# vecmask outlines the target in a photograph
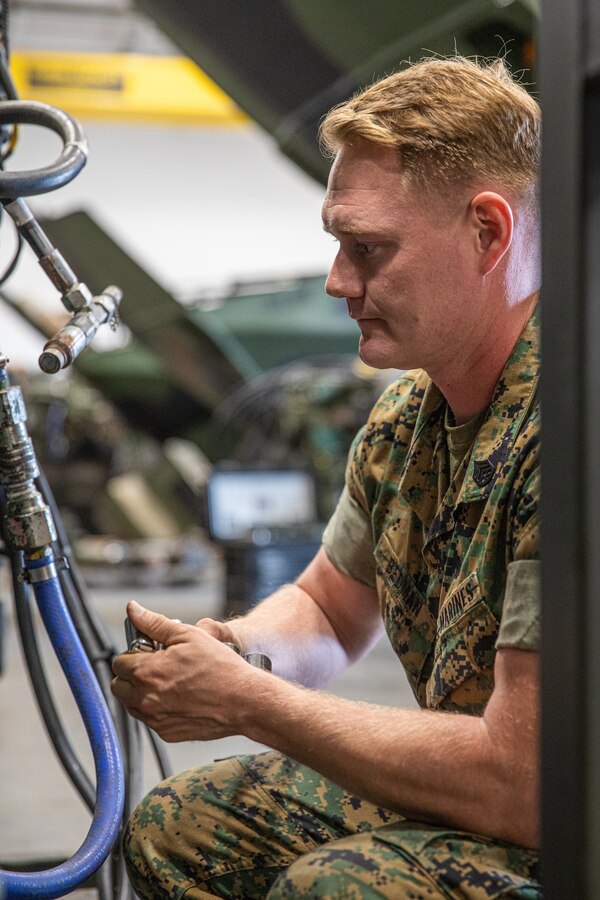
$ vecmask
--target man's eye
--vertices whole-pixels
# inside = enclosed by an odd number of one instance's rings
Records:
[[[355,248],[358,255],[364,257],[368,256],[372,253],[375,248],[375,244],[369,243],[357,243]]]

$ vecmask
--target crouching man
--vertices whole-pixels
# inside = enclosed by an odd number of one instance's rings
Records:
[[[344,301],[360,329],[360,357],[371,366],[410,370],[384,392],[351,449],[344,492],[323,537],[323,546],[296,583],[283,587],[244,617],[222,624],[207,619],[185,626],[133,605],[128,611],[136,626],[167,647],[156,654],[123,654],[114,661],[114,693],[127,709],[168,741],[207,740],[240,733],[273,749],[267,753],[226,760],[167,780],[146,798],[131,818],[125,843],[132,884],[141,898],[462,898],[539,898],[538,845],[539,436],[538,369],[539,222],[536,184],[539,150],[539,107],[499,61],[484,66],[465,59],[422,61],[378,82],[331,112],[322,125],[322,141],[334,160],[322,212],[324,226],[338,244],[326,292]],[[367,653],[384,631],[407,675],[421,709],[388,708],[340,699],[321,690],[331,678]],[[223,643],[270,655],[274,674],[251,667]]]

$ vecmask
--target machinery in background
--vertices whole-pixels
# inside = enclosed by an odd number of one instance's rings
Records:
[[[227,617],[244,614],[251,607],[300,573],[314,556],[320,544],[321,528],[318,523],[315,482],[307,470],[250,468],[239,469],[221,467],[213,472],[207,484],[207,504],[209,535],[222,546],[225,562],[225,613]]]
[[[325,297],[323,276],[262,285],[239,285],[234,294],[208,310],[199,303],[182,307],[83,212],[43,222],[54,241],[66,248],[93,285],[105,270],[115,272],[127,295],[121,318],[131,337],[126,346],[102,352],[91,350],[77,362],[67,382],[49,384],[38,378],[22,380],[33,410],[32,421],[39,453],[61,507],[71,519],[80,560],[95,579],[114,580],[116,564],[120,578],[145,583],[155,578],[171,582],[196,577],[206,560],[207,510],[207,480],[213,465],[266,470],[305,469],[314,482],[316,500],[312,530],[317,535],[332,511],[341,490],[347,449],[391,373],[381,374],[362,365],[355,356],[359,333],[341,305]],[[213,544],[222,550],[228,567],[241,572],[256,550],[219,542],[213,535]],[[299,569],[281,521],[272,535],[292,565],[282,580],[294,578]],[[22,305],[14,307],[42,331],[51,331],[57,325]],[[248,580],[248,603],[255,601],[255,576]],[[255,553],[266,559],[263,547]]]
[[[132,336],[128,346],[105,353],[88,353],[78,364],[79,373],[116,408],[137,439],[124,441],[134,463],[125,472],[115,452],[104,489],[77,501],[77,442],[69,442],[74,476],[68,486],[60,468],[48,462],[60,502],[76,510],[83,530],[111,534],[123,543],[107,545],[109,555],[124,558],[137,541],[162,540],[167,558],[172,535],[206,528],[206,469],[225,460],[242,468],[259,464],[268,469],[306,466],[317,487],[316,525],[328,518],[340,489],[348,444],[384,384],[354,361],[358,334],[339,304],[325,301],[321,277],[239,291],[215,309],[182,306],[140,268],[88,215],[80,211],[43,224],[52,240],[68,251],[69,258],[94,288],[105,271],[111,271],[128,296],[121,315]],[[421,0],[399,6],[394,0],[378,3],[377,13],[357,0],[334,0],[326,4],[303,0],[267,0],[242,6],[232,0],[183,0],[171,5],[153,0],[135,0],[137,6],[151,17],[247,113],[275,138],[283,152],[321,183],[326,180],[329,164],[320,154],[317,138],[318,121],[327,110],[366,82],[426,53],[494,55],[505,53],[514,71],[522,70],[525,84],[534,62],[538,0]],[[172,438],[181,440],[174,462]],[[178,463],[183,455],[188,458],[184,473]],[[156,534],[147,534],[150,521]]]
[[[273,136],[283,153],[322,184],[328,176],[328,164],[319,151],[317,135],[319,122],[328,110],[368,83],[395,70],[403,60],[416,60],[429,53],[492,56],[506,53],[514,70],[528,72],[533,68],[535,53],[534,33],[539,10],[539,0],[403,0],[378,0],[377,4],[356,0],[262,0],[250,4],[232,0],[180,0],[176,3],[166,3],[162,0],[135,0],[135,5],[145,13],[251,117]]]
[[[503,40],[512,51],[514,68],[528,68],[532,60],[531,30],[537,6],[534,0],[480,0],[447,4],[441,0],[406,4],[400,13],[395,0],[381,3],[376,20],[368,4],[345,0],[325,4],[303,0],[265,0],[260,5],[211,0],[200,5],[191,0],[170,4],[138,0],[233,97],[274,135],[285,152],[321,182],[328,171],[316,147],[316,125],[324,111],[374,75],[395,67],[400,59],[421,54],[424,47],[437,52],[496,53]],[[362,405],[375,382],[364,379],[355,389],[353,364],[327,361],[300,364],[295,358],[272,362],[265,372],[242,340],[229,343],[217,315],[198,324],[170,303],[151,304],[151,294],[141,289],[130,329],[166,374],[164,407],[181,427],[180,438],[205,452],[236,457],[245,478],[260,446],[268,474],[267,485],[255,490],[265,472],[254,475],[247,521],[229,522],[229,533],[211,532],[224,546],[267,547],[277,531],[277,509],[271,506],[280,471],[272,463],[287,465],[288,491],[296,491],[302,514],[291,525],[292,531],[309,536],[312,517],[317,524],[330,505],[345,440],[365,417]],[[60,565],[69,555],[68,541],[53,508],[52,494],[38,469],[25,426],[25,407],[15,386],[9,383],[4,356],[0,361],[2,440],[0,464],[5,550],[11,560],[15,597],[32,666],[37,656],[31,639],[28,582],[32,583],[49,632],[60,643],[53,612],[65,609],[62,592],[76,628],[67,631],[67,648],[91,658],[95,672],[87,670],[81,707],[93,734],[95,713],[100,708],[102,722],[94,740],[108,750],[114,782],[103,780],[100,762],[97,793],[110,821],[102,830],[99,848],[85,846],[87,873],[103,863],[97,882],[101,897],[131,897],[120,860],[111,858],[110,848],[118,830],[123,800],[129,807],[137,789],[135,766],[127,765],[124,786],[114,726],[102,695],[107,693],[107,663],[112,652],[86,603],[77,568]],[[28,242],[59,290],[71,316],[43,348],[42,369],[51,373],[69,365],[103,322],[115,323],[121,293],[86,276],[84,269],[93,256],[80,233],[75,243],[85,258],[66,252],[75,267],[72,271],[55,247],[65,245],[40,228],[22,198],[30,193],[25,182],[0,171],[2,205],[18,227],[21,242]],[[16,139],[16,125],[35,122],[39,111],[17,106],[7,69],[6,0],[0,0],[1,59],[0,122],[0,161],[3,166]],[[58,897],[78,884],[81,874],[67,864],[53,881],[52,874],[0,873],[0,890],[8,897]],[[88,806],[94,806],[94,787],[65,742],[39,667],[31,680],[42,687],[38,698],[64,765]],[[44,191],[60,186],[85,155],[81,133],[56,109],[48,114],[64,141],[64,153],[45,181]],[[143,452],[159,441],[162,462],[166,435],[152,434],[159,416],[154,396],[147,396],[143,415],[138,395],[136,430],[144,430]],[[52,404],[52,415],[41,424],[54,436],[47,448],[60,469],[59,455],[73,449],[63,423]],[[119,456],[108,429],[94,462],[117,481],[128,474],[111,467]],[[216,530],[218,504],[232,506],[226,490],[220,502],[213,494],[225,474],[218,470],[204,480],[212,515],[209,526]],[[128,759],[136,759],[138,738],[129,721],[116,724]],[[312,470],[308,480],[294,469],[298,456],[308,454]],[[306,496],[314,479],[321,508],[306,503]],[[136,506],[134,481],[119,496],[128,498],[131,511]],[[133,297],[115,267],[100,265]],[[131,412],[135,404],[110,396],[118,410]],[[238,499],[242,487],[230,471],[225,476]],[[64,663],[71,682],[81,681],[81,670],[75,673],[70,660]],[[9,264],[0,284],[13,271],[16,259]],[[262,49],[268,46],[275,52],[268,60]],[[166,415],[160,428],[171,424]]]
[[[34,693],[50,739],[67,776],[92,814],[88,833],[71,857],[52,866],[34,861],[34,871],[17,871],[8,866],[0,869],[0,896],[6,900],[35,897],[48,900],[64,896],[95,876],[100,898],[133,898],[120,852],[112,854],[124,821],[141,796],[138,723],[116,705],[110,691],[111,660],[116,651],[88,599],[48,482],[40,468],[29,432],[27,410],[21,387],[11,382],[6,348],[1,348],[0,361],[0,554],[9,570],[19,634]],[[48,237],[23,198],[58,189],[74,179],[87,160],[87,145],[80,125],[60,109],[44,104],[17,100],[8,65],[8,0],[0,0],[0,211],[14,222],[19,237],[16,254],[0,279],[2,283],[12,274],[24,243],[30,246],[70,315],[45,344],[38,362],[48,378],[69,367],[104,323],[116,328],[122,291],[113,284],[94,294]],[[56,707],[41,658],[32,607],[33,598],[79,710],[93,752],[95,780],[88,775],[73,748]],[[27,124],[49,128],[58,134],[63,146],[55,163],[33,170],[17,172],[5,169],[18,139],[18,126]],[[169,767],[154,735],[149,736],[163,775]]]

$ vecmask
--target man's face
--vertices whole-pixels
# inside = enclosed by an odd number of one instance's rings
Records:
[[[469,201],[460,192],[448,200],[432,192],[419,192],[401,169],[397,151],[361,141],[357,146],[342,149],[334,162],[323,207],[323,224],[340,245],[325,286],[331,296],[346,299],[350,316],[357,321],[361,332],[359,353],[366,363],[379,368],[425,368],[430,372],[455,362],[473,319],[472,309],[476,295],[477,272],[474,235],[468,216]]]

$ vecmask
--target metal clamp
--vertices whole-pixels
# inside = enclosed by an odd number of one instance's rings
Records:
[[[272,671],[272,664],[270,658],[264,654],[259,652],[253,652],[246,654],[242,654],[240,648],[235,644],[231,642],[224,642],[225,645],[241,656],[249,664],[255,667],[263,669],[267,671]]]

